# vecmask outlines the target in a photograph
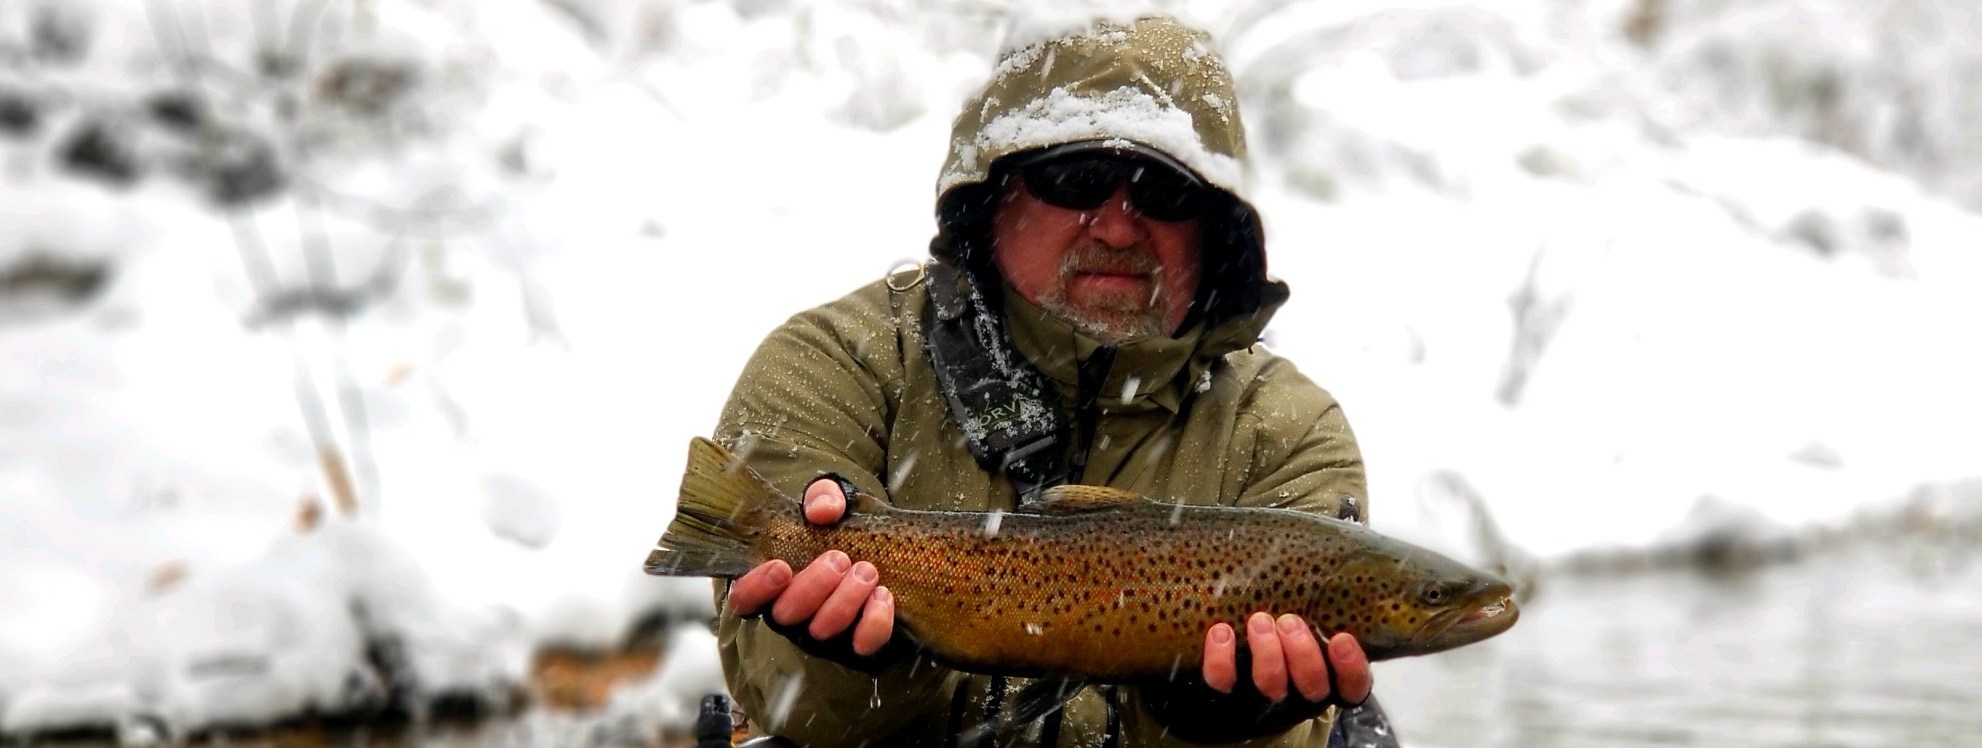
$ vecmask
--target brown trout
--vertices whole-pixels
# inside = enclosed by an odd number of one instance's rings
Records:
[[[1240,625],[1253,611],[1300,614],[1321,636],[1349,631],[1372,661],[1438,652],[1486,639],[1510,628],[1519,616],[1507,582],[1430,551],[1381,535],[1352,522],[1292,510],[1168,504],[1104,486],[1060,486],[1047,490],[1044,514],[898,510],[872,495],[852,495],[847,516],[833,527],[809,526],[796,499],[783,495],[726,449],[699,437],[691,445],[676,516],[644,564],[650,575],[736,577],[766,560],[781,559],[800,569],[830,548],[874,564],[894,597],[898,628],[945,666],[972,672],[1122,682],[1164,678],[1197,668],[1207,628],[1220,621]]]

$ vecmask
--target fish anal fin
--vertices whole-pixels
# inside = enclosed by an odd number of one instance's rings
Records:
[[[1043,490],[1038,506],[1046,514],[1073,514],[1122,507],[1146,500],[1140,494],[1129,490],[1095,485],[1060,485]]]

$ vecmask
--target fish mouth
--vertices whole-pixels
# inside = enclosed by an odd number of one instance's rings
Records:
[[[1512,627],[1519,617],[1520,610],[1508,593],[1481,604],[1453,608],[1435,615],[1413,640],[1427,653],[1445,650],[1477,642],[1497,635]]]
[[[1475,642],[1494,636],[1510,628],[1518,619],[1520,611],[1510,595],[1461,612],[1439,638],[1453,641],[1455,645]]]
[[[1466,612],[1454,623],[1454,627],[1474,625],[1484,621],[1502,625],[1510,625],[1520,612],[1510,597],[1499,600]]]

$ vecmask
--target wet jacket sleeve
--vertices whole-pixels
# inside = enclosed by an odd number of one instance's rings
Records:
[[[1250,406],[1240,420],[1250,422],[1254,435],[1250,454],[1235,457],[1252,465],[1251,474],[1236,503],[1242,506],[1263,506],[1289,508],[1338,516],[1346,497],[1356,501],[1356,519],[1367,525],[1368,509],[1367,482],[1361,453],[1343,410],[1332,395],[1306,378],[1285,360],[1276,360],[1264,367]]]
[[[1359,449],[1338,401],[1282,360],[1273,360],[1262,369],[1235,426],[1234,449],[1245,452],[1227,456],[1237,464],[1250,465],[1250,476],[1235,503],[1242,506],[1283,507],[1338,516],[1353,500],[1357,519],[1367,523],[1366,479]],[[1170,686],[1140,688],[1137,721],[1192,743],[1254,745],[1321,745],[1326,739],[1326,723],[1313,721],[1327,712],[1328,703],[1309,703],[1294,694],[1276,706],[1265,700],[1249,682],[1250,664],[1241,656],[1239,684],[1230,695],[1221,695],[1205,686],[1195,673],[1188,673]]]
[[[885,433],[887,406],[888,361],[900,359],[884,350],[869,350],[858,356],[839,331],[855,320],[840,319],[855,313],[829,306],[799,315],[768,337],[745,367],[724,410],[716,435],[744,455],[751,465],[782,490],[796,497],[816,475],[836,472],[868,493],[885,496],[877,477],[886,456],[877,436]],[[866,739],[902,738],[941,730],[953,673],[899,654],[882,653],[885,661],[865,663],[867,672],[821,657],[831,645],[806,652],[758,618],[739,618],[721,604],[725,583],[717,581],[719,648],[731,694],[758,732],[783,735],[805,745],[857,744]]]

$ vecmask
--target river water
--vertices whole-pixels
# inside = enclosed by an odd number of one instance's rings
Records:
[[[1834,550],[1796,562],[1732,574],[1669,570],[1620,575],[1550,576],[1515,628],[1495,640],[1441,655],[1377,664],[1378,694],[1409,748],[1645,746],[1920,748],[1982,744],[1982,547],[1938,543]]]
[[[1377,664],[1378,692],[1407,748],[1622,748],[1692,746],[1723,748],[1982,748],[1982,543],[1939,540],[1834,549],[1788,563],[1733,573],[1659,569],[1625,574],[1549,575],[1514,629],[1492,641],[1444,654]],[[421,742],[462,748],[599,743],[599,726],[566,717],[531,715],[517,721]]]
[[[1733,574],[1661,569],[1623,574],[1549,575],[1513,630],[1488,642],[1433,656],[1377,663],[1377,692],[1407,748],[1623,748],[1691,746],[1722,748],[1982,748],[1982,542],[1939,542],[1827,551],[1798,561]],[[640,745],[648,739],[586,715],[533,711],[469,728],[345,736],[327,743],[388,747],[483,748]],[[288,742],[247,739],[240,745],[280,745]]]

